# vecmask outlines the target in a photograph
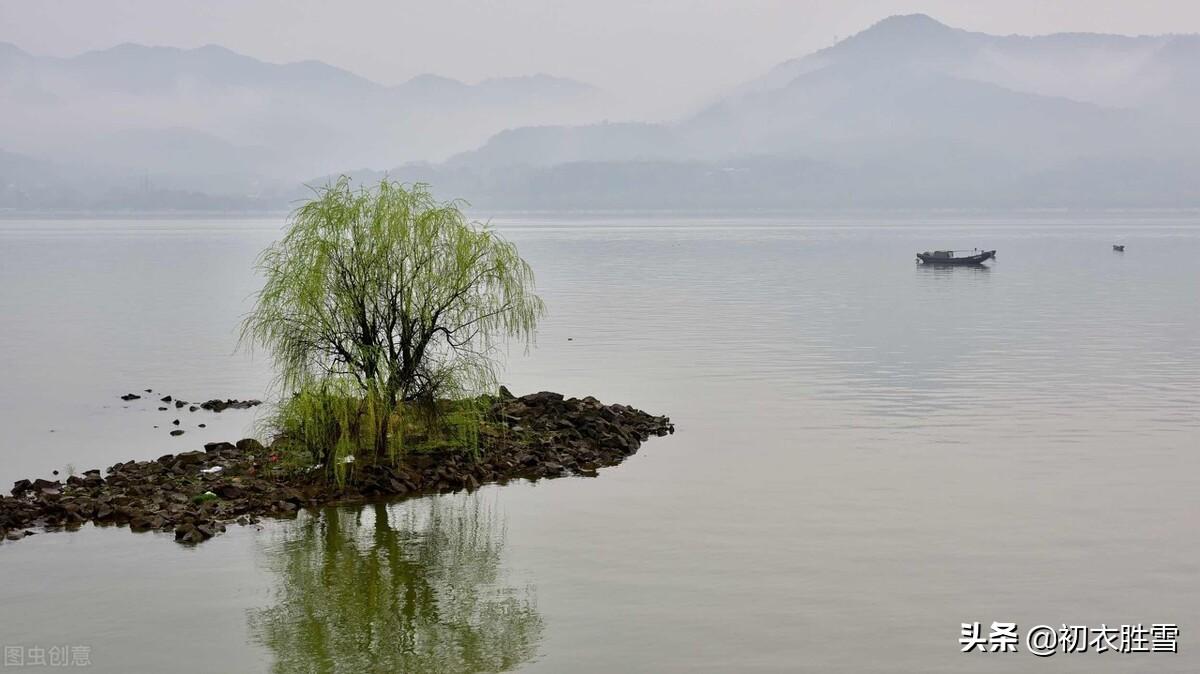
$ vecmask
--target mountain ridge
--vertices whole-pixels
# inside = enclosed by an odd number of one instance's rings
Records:
[[[617,165],[638,166],[638,179],[669,185],[685,182],[699,189],[727,166],[742,166],[738,174],[777,185],[757,157],[776,157],[779,171],[813,161],[837,180],[814,192],[811,169],[790,176],[810,183],[767,193],[737,182],[727,187],[755,194],[774,206],[827,203],[829,193],[878,203],[959,202],[964,196],[979,202],[1084,203],[1087,188],[1104,191],[1091,196],[1102,203],[1195,203],[1198,199],[1182,189],[1189,178],[1200,180],[1200,167],[1190,158],[1200,154],[1200,96],[1200,36],[1111,36],[1073,33],[1042,36],[998,36],[954,28],[921,14],[886,18],[833,45],[779,64],[693,114],[668,123],[644,126],[636,131],[647,142],[631,144],[627,127],[545,127],[505,130],[474,151],[449,159],[443,172],[436,166],[423,169],[431,181],[459,181],[469,165],[492,177],[506,166],[524,176],[509,187],[515,191],[540,179],[561,189],[587,165],[591,178],[622,175]],[[501,203],[517,200],[529,208],[538,200],[528,188],[513,200],[495,188],[488,195]],[[625,193],[625,186],[594,181],[594,192]],[[654,163],[665,173],[654,178],[645,172]],[[599,197],[592,193],[576,195],[594,206]],[[678,203],[684,191],[678,191],[663,200]],[[480,180],[484,190],[495,181]]]
[[[7,122],[0,126],[0,148],[64,165],[105,166],[100,170],[121,175],[163,174],[163,179],[179,182],[186,176],[215,174],[223,170],[240,175],[249,167],[256,173],[252,182],[285,184],[344,166],[386,166],[398,161],[439,160],[474,147],[505,128],[530,124],[584,122],[597,115],[593,108],[605,94],[588,83],[542,73],[488,78],[472,85],[436,75],[421,75],[387,86],[315,59],[275,64],[213,44],[191,47],[151,46],[130,42],[64,57],[35,55],[10,42],[0,43],[0,106]],[[192,136],[186,144],[120,143],[121,138],[146,138],[167,129],[179,140],[184,129]]]
[[[305,59],[281,62],[270,61],[239,52],[219,44],[209,43],[195,47],[183,47],[126,42],[104,48],[88,50],[71,56],[61,57],[39,55],[29,51],[12,42],[0,41],[0,56],[17,56],[32,59],[65,63],[85,63],[134,57],[139,58],[155,55],[189,59],[199,56],[217,57],[262,70],[269,69],[278,71],[303,69],[319,70],[361,85],[383,90],[400,88],[426,80],[450,83],[471,87],[518,82],[544,83],[595,90],[595,86],[577,79],[540,72],[518,75],[487,77],[473,83],[429,72],[416,74],[397,84],[384,84],[346,69],[318,59]]]
[[[128,130],[106,128],[81,139],[46,138],[74,148],[107,149],[127,162],[114,173],[178,166],[175,179],[210,175],[224,163],[276,177],[274,185],[284,192],[304,177],[338,174],[349,167],[393,166],[386,174],[439,186],[480,205],[500,207],[614,207],[652,204],[660,187],[663,204],[762,204],[774,208],[838,204],[1037,204],[1174,205],[1200,202],[1188,186],[1200,179],[1200,89],[1200,35],[1126,36],[1071,32],[1040,36],[992,35],[949,26],[923,14],[887,17],[829,47],[779,63],[689,115],[665,122],[607,121],[590,85],[543,74],[490,78],[471,84],[435,75],[420,75],[392,86],[341,78],[338,69],[319,71],[361,94],[312,98],[304,86],[285,88],[247,87],[231,92],[185,82],[170,91],[184,104],[176,111],[165,96],[123,94],[94,101],[142,124],[139,136],[119,147],[99,141]],[[36,91],[37,79],[4,88],[4,73],[27,58],[17,47],[0,44],[0,95],[27,95],[28,109],[18,109],[17,122],[40,122],[70,91]],[[216,45],[167,53],[209,56],[214,67],[242,56]],[[120,61],[146,47],[130,45],[97,60]],[[0,135],[0,148],[34,154]],[[152,157],[157,136],[162,155]]]

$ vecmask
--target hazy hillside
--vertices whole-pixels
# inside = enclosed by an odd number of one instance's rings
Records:
[[[827,49],[780,64],[761,78],[748,84],[747,89],[781,88],[805,73],[833,64],[852,65],[860,68],[906,66],[929,72],[994,84],[1018,92],[1059,97],[1106,106],[1157,109],[1170,114],[1185,112],[1175,107],[1178,102],[1200,103],[1200,35],[1133,36],[1073,33],[1038,36],[997,36],[947,27],[926,15],[891,16],[872,27]]]
[[[125,44],[68,58],[41,57],[0,42],[0,149],[69,167],[68,173],[131,177],[130,188],[151,180],[163,187],[245,194],[267,185],[283,188],[312,175],[361,166],[387,167],[400,161],[437,160],[478,146],[491,135],[506,128],[532,124],[582,122],[601,119],[601,92],[580,82],[543,75],[490,79],[473,85],[428,74],[388,87],[317,61],[282,64],[267,63],[217,46],[183,49]]]
[[[764,158],[775,157],[780,171],[809,162],[827,167],[819,182],[801,170],[789,188],[768,191],[727,181],[721,199],[735,204],[760,198],[767,207],[843,204],[1113,205],[1200,204],[1189,186],[1200,176],[1194,158],[1200,148],[1200,36],[1133,37],[1075,34],[1035,37],[986,35],[951,28],[923,15],[891,17],[829,48],[782,64],[691,116],[672,124],[638,126],[634,143],[629,126],[528,128],[502,132],[476,151],[457,157],[445,166],[424,168],[430,179],[461,175],[461,167],[474,164],[481,173],[508,165],[526,177],[511,180],[513,192],[485,190],[485,200],[525,207],[562,198],[533,192],[532,184],[570,184],[580,176],[580,163],[592,166],[586,202],[621,207],[630,190],[610,164],[637,162],[639,181],[675,186],[662,194],[664,208],[689,202],[681,181],[709,190],[708,181],[693,179],[697,160],[715,175],[755,174]],[[694,203],[706,202],[712,195],[695,193]],[[776,185],[775,175],[758,178]]]
[[[504,131],[493,137],[480,149],[458,155],[446,163],[451,166],[484,168],[511,165],[548,166],[587,159],[591,161],[677,159],[688,155],[688,151],[672,128],[661,125],[634,123],[605,123],[585,126],[555,126],[527,127]]]
[[[941,206],[1200,206],[1200,44],[1200,35],[1130,37],[1071,33],[1033,37],[990,35],[951,28],[923,15],[890,17],[828,48],[781,63],[686,117],[669,123],[608,123],[601,93],[582,83],[542,75],[491,79],[473,85],[429,74],[387,87],[319,62],[269,64],[214,46],[188,50],[124,45],[67,59],[41,58],[0,43],[0,147],[38,164],[27,172],[9,169],[5,206],[47,191],[58,175],[64,200],[121,199],[111,195],[205,193],[282,207],[304,192],[297,184],[346,171],[364,177],[384,175],[433,183],[441,194],[465,197],[481,208],[748,208]]]

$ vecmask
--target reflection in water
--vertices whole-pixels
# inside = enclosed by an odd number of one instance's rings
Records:
[[[505,531],[501,519],[475,495],[462,498],[447,497],[357,508],[331,508],[280,527],[280,539],[269,550],[269,566],[278,577],[273,606],[250,613],[251,637],[274,652],[275,672],[473,672],[509,670],[534,657],[543,626],[531,589],[498,585]]]
[[[991,267],[985,264],[975,265],[949,265],[927,264],[916,264],[915,268],[919,270],[923,273],[928,274],[935,278],[951,278],[956,274],[963,275],[977,274],[984,278],[991,271]]]

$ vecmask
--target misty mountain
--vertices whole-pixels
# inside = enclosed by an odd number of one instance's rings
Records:
[[[828,48],[781,63],[684,117],[667,123],[608,123],[602,94],[586,84],[542,75],[486,80],[473,85],[430,74],[388,87],[320,62],[270,64],[214,46],[188,50],[124,45],[67,59],[42,58],[0,43],[0,148],[49,162],[85,194],[209,192],[283,205],[307,193],[296,183],[320,184],[337,173],[429,182],[443,195],[467,198],[480,208],[756,208],[841,207],[1200,206],[1200,161],[1200,35],[1128,36],[1081,34],[999,36],[960,30],[923,15],[890,17]]]
[[[743,91],[781,88],[803,75],[834,64],[862,69],[901,67],[996,85],[1016,92],[1058,97],[1105,106],[1156,109],[1171,115],[1184,112],[1175,106],[1187,100],[1194,107],[1200,100],[1200,35],[1132,36],[1076,33],[1030,36],[1013,35],[999,36],[951,28],[923,14],[890,17],[860,33],[816,53],[780,64],[762,77],[744,86]]]
[[[46,206],[57,206],[68,207],[80,203],[81,199],[77,191],[72,188],[56,168],[50,163],[15,153],[0,151],[0,208],[36,209]]]
[[[675,130],[697,153],[716,158],[748,153],[802,154],[853,162],[901,147],[951,141],[1040,164],[1092,152],[1102,139],[1106,150],[1147,147],[1152,142],[1167,148],[1156,127],[1133,112],[1053,97],[1016,92],[988,83],[962,79],[895,64],[862,69],[838,63],[800,76],[782,87],[725,99],[678,125]]]
[[[341,69],[316,61],[281,64],[266,63],[216,45],[206,45],[192,50],[125,43],[108,49],[87,52],[67,59],[31,58],[35,68],[6,73],[10,77],[33,78],[56,88],[67,82],[99,92],[123,92],[131,94],[169,94],[181,87],[228,88],[236,87],[293,91],[318,90],[345,95],[372,90],[379,85]]]
[[[785,156],[745,156],[722,161],[678,160],[578,161],[553,165],[472,166],[452,164],[411,164],[384,171],[356,171],[349,176],[361,185],[386,177],[410,183],[427,182],[443,197],[466,197],[472,206],[484,213],[500,210],[665,210],[689,212],[867,208],[871,209],[1156,208],[1197,208],[1200,204],[1194,186],[1200,174],[1200,160],[1136,158],[1085,159],[1040,170],[948,142],[935,156],[931,145],[923,144],[918,153],[900,148],[873,161],[848,164]],[[312,194],[308,188],[293,190],[289,198],[295,200]],[[336,175],[308,181],[310,185],[328,184]]]
[[[593,161],[676,159],[688,153],[680,136],[667,126],[639,123],[603,123],[594,125],[525,127],[504,131],[491,138],[482,148],[455,156],[446,163],[451,166],[480,167],[494,167],[516,164],[539,166],[559,164],[586,159]]]
[[[517,185],[546,180],[556,165],[566,184],[581,173],[577,163],[591,166],[592,204],[606,191],[625,194],[627,186],[602,183],[597,172],[614,176],[612,162],[631,162],[643,167],[640,179],[672,186],[688,180],[700,191],[709,183],[695,179],[698,161],[716,175],[754,175],[765,158],[778,158],[780,171],[813,163],[824,166],[826,179],[769,195],[754,191],[769,207],[831,203],[830,194],[845,194],[852,203],[1086,204],[1091,189],[1104,204],[1200,203],[1185,185],[1199,175],[1192,159],[1200,148],[1200,37],[1063,34],[1040,37],[996,36],[954,29],[923,15],[891,17],[826,49],[781,64],[692,115],[669,124],[526,128],[502,132],[474,151],[427,170],[431,181],[473,163],[482,172],[508,166],[524,175]],[[488,198],[501,203],[518,199],[493,191]],[[813,180],[807,169],[795,173],[796,180]],[[849,182],[855,189],[833,187],[829,180]],[[645,175],[646,166],[657,166],[662,176]],[[727,181],[730,190],[750,189]]]
[[[262,185],[256,177],[237,173],[185,176],[168,175],[166,181],[160,176],[153,177],[147,172],[116,172],[94,167],[60,164],[0,150],[0,210],[31,211],[131,212],[146,211],[200,211],[215,212],[280,211],[286,208],[294,190]]]
[[[427,74],[390,87],[318,61],[272,64],[213,45],[192,49],[125,44],[68,58],[38,56],[0,42],[0,148],[52,162],[107,173],[154,177],[163,182],[183,185],[199,176],[209,177],[191,189],[216,189],[214,181],[243,186],[249,181],[287,185],[311,175],[358,166],[386,166],[401,161],[436,160],[479,146],[486,138],[506,128],[548,123],[578,123],[601,118],[597,108],[604,95],[589,84],[542,74],[492,79],[472,84]]]

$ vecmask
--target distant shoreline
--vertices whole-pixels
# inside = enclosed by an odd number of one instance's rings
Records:
[[[748,209],[744,208],[650,209],[639,208],[581,209],[467,209],[473,217],[484,219],[491,217],[549,216],[570,217],[610,216],[615,217],[696,217],[727,216],[731,217],[804,216],[850,217],[859,216],[990,216],[995,217],[1049,215],[1143,215],[1200,217],[1200,205],[1193,207],[1041,207],[1019,208],[956,207],[836,208],[832,207]],[[216,210],[212,211],[190,210],[28,210],[0,209],[0,221],[27,220],[82,220],[127,218],[136,220],[163,218],[183,220],[194,219],[246,219],[287,218],[292,209],[281,208],[264,210]]]

